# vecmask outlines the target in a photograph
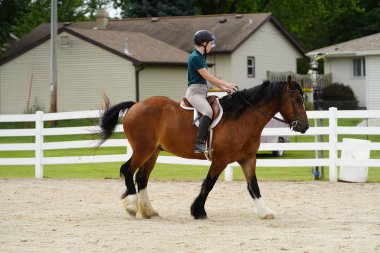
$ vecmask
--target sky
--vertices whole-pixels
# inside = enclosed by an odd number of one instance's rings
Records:
[[[121,18],[120,13],[121,13],[121,9],[120,8],[116,9],[113,8],[112,4],[109,4],[106,8],[107,12],[109,13],[109,17],[111,18],[115,18],[116,17]]]

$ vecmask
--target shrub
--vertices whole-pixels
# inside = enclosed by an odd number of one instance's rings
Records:
[[[37,99],[35,96],[34,101],[31,107],[26,109],[25,111],[24,109],[24,114],[33,114],[38,111],[44,111],[44,106],[42,105],[38,99],[38,97]]]
[[[304,102],[305,108],[305,110],[310,111],[308,110],[313,110],[313,103],[309,102]]]
[[[326,87],[323,92],[324,108],[324,109],[328,109],[330,107],[336,107],[340,110],[353,110],[358,109],[358,105],[359,103],[351,87],[345,85],[340,83],[334,83],[331,85]]]

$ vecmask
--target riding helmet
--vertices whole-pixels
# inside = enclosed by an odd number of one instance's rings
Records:
[[[216,39],[214,35],[210,32],[206,30],[199,30],[194,34],[194,38],[193,39],[195,44],[199,46],[204,42],[214,41]]]

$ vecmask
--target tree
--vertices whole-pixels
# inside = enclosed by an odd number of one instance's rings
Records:
[[[216,14],[229,13],[233,13],[236,11],[236,7],[239,2],[239,1],[234,0],[210,0],[206,1],[198,0],[194,0],[194,6],[196,6],[200,11],[201,15]],[[252,2],[250,1],[240,1],[241,2]]]
[[[11,37],[11,34],[19,38],[26,34],[42,23],[50,23],[50,18],[51,8],[50,10],[51,0],[0,0],[0,23],[1,27],[0,32],[0,57],[2,52],[14,42]],[[90,19],[85,14],[93,8],[96,8],[106,2],[110,2],[112,0],[58,0],[57,4],[58,6],[58,22],[75,21],[80,21]]]
[[[51,3],[51,0],[29,0],[29,4],[27,5],[26,10],[20,17],[13,30],[18,36],[22,36],[30,31],[34,28],[42,23],[50,23],[50,15],[51,11],[50,7]],[[58,0],[57,4],[58,6],[58,22],[75,21],[84,20],[86,19],[84,10],[81,9],[84,3],[84,0]]]
[[[113,0],[87,0],[86,2],[85,0],[84,12],[88,15],[90,19],[94,19],[96,14],[96,12],[98,9],[105,8],[114,2]]]
[[[167,0],[155,0],[151,1],[145,0],[114,0],[114,7],[123,9],[121,14],[123,18],[130,17],[150,17],[171,16],[195,15],[196,9],[194,8],[191,0],[179,0],[175,1]]]
[[[0,0],[0,57],[2,52],[16,39],[16,34],[13,34],[13,29],[18,20],[19,16],[26,12],[26,5],[31,0],[22,0],[18,1],[10,0]]]

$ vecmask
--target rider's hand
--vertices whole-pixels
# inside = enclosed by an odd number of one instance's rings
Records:
[[[225,91],[229,94],[230,94],[237,91],[238,89],[238,88],[235,84],[229,83],[227,84],[229,85],[224,87],[224,91]]]

